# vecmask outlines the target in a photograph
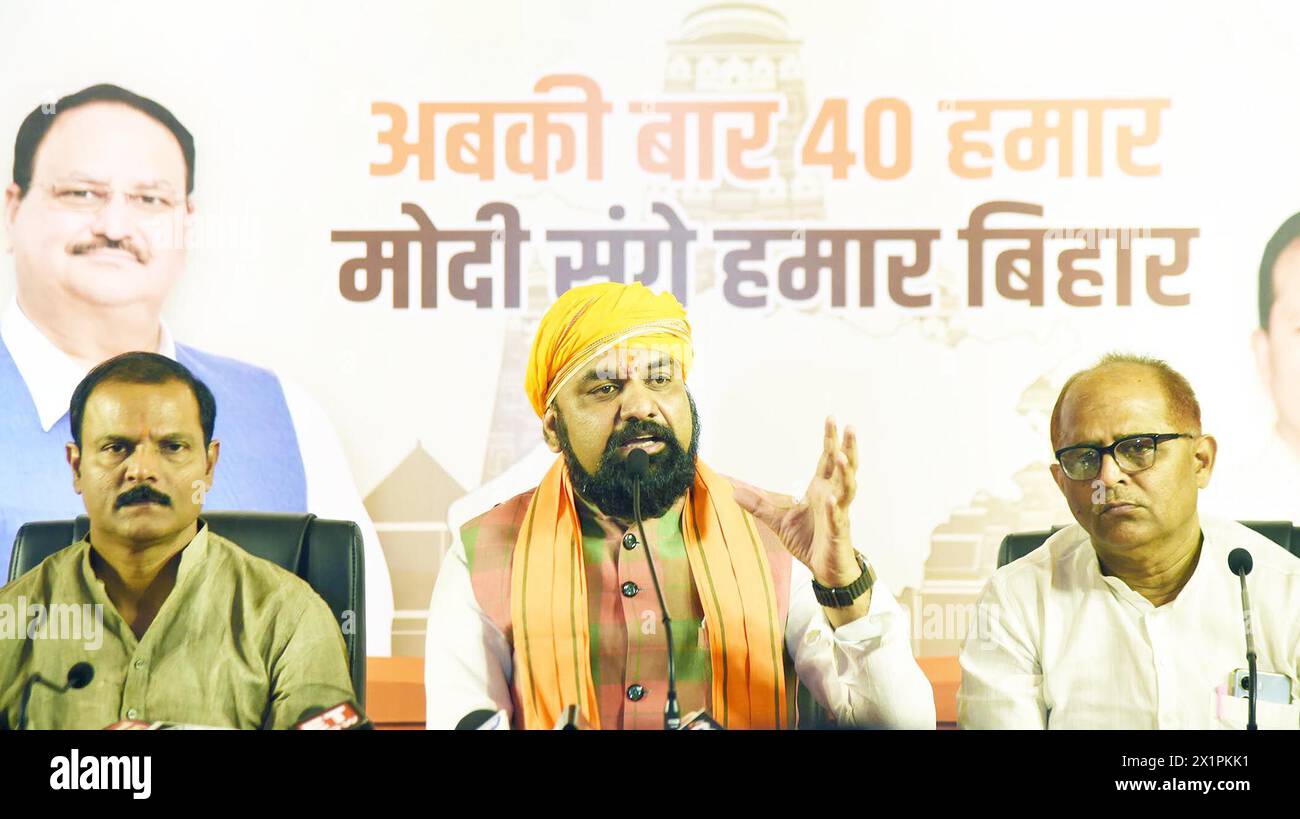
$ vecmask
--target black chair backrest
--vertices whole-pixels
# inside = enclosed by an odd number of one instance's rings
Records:
[[[310,514],[282,514],[239,512],[205,512],[202,516],[212,532],[235,543],[250,553],[274,563],[304,579],[329,605],[337,622],[351,627],[343,632],[355,695],[363,708],[365,693],[364,548],[359,528],[351,521],[322,520]],[[85,515],[72,520],[27,523],[20,528],[14,542],[8,577],[10,582],[34,568],[47,557],[85,537],[90,525]]]
[[[1058,526],[1049,531],[1030,532],[1009,534],[1003,539],[999,548],[997,566],[1001,567],[1029,553],[1038,547],[1051,535],[1063,528]],[[1241,524],[1270,539],[1300,557],[1300,529],[1295,528],[1290,521],[1241,521]]]

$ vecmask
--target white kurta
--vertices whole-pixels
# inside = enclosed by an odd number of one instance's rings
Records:
[[[1175,600],[1157,608],[1118,579],[1101,574],[1099,561],[1088,534],[1077,524],[1060,531],[1032,553],[996,571],[981,596],[977,621],[960,657],[963,678],[958,700],[959,723],[965,728],[1102,728],[1106,729],[1245,728],[1247,700],[1230,696],[1233,671],[1247,666],[1239,579],[1227,569],[1229,551],[1240,546],[1250,551],[1255,565],[1248,579],[1259,671],[1281,674],[1291,680],[1291,703],[1257,702],[1258,726],[1300,729],[1300,560],[1278,545],[1235,522],[1202,517],[1203,547],[1194,573]]]

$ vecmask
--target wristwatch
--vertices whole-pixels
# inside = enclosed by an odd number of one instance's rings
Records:
[[[861,571],[859,578],[850,585],[842,587],[827,587],[820,584],[814,578],[812,582],[815,598],[820,605],[831,608],[846,608],[852,606],[861,595],[871,588],[876,579],[873,570],[861,554],[854,552]]]

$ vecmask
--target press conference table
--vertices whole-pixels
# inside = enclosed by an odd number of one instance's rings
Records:
[[[367,657],[366,711],[379,730],[402,730],[421,729],[425,727],[425,700],[423,670],[423,659],[418,657]],[[956,697],[960,679],[960,670],[956,656],[918,658],[918,663],[930,681],[934,690],[938,727],[942,729],[954,728],[956,724]]]

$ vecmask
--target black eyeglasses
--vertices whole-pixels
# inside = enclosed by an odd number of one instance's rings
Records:
[[[1146,470],[1154,464],[1159,443],[1177,439],[1196,437],[1189,434],[1175,433],[1134,435],[1118,439],[1108,446],[1079,445],[1056,450],[1055,455],[1066,476],[1073,480],[1091,480],[1099,475],[1103,457],[1107,454],[1111,454],[1119,468],[1126,473],[1131,474]]]

